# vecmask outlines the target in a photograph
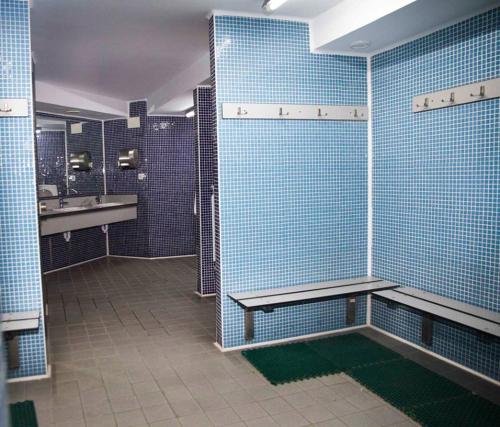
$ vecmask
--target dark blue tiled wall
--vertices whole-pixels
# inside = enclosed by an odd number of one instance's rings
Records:
[[[197,207],[196,230],[196,244],[198,259],[198,279],[197,290],[201,295],[215,294],[215,276],[213,255],[212,222],[212,196],[213,174],[212,121],[211,87],[198,87],[194,92],[195,120],[195,137],[196,175],[196,199]]]
[[[46,177],[42,176],[43,171],[51,171],[51,177],[56,176],[64,191],[61,195],[79,196],[104,194],[102,122],[97,120],[82,119],[70,119],[66,117],[48,113],[36,113],[40,117],[55,118],[66,122],[67,147],[68,157],[71,152],[90,151],[94,167],[89,171],[82,171],[76,172],[69,170],[69,176],[75,179],[69,181],[69,192],[66,191],[66,172],[64,139],[64,132],[57,132],[63,136],[57,138],[53,136],[56,132],[42,132],[37,138],[38,176],[38,183],[45,183]],[[101,257],[106,255],[106,235],[102,232],[100,226],[88,229],[72,231],[70,241],[66,242],[62,234],[41,237],[42,269],[46,272]],[[70,124],[83,122],[81,134],[71,134]],[[52,134],[49,140],[44,134]]]
[[[44,272],[66,267],[79,263],[101,257],[106,255],[106,236],[102,231],[100,226],[90,228],[72,231],[70,240],[67,243],[63,234],[58,234],[42,237],[41,247],[42,249],[42,264]]]
[[[147,193],[147,160],[144,139],[144,131],[140,129],[127,129],[127,119],[105,121],[104,126],[104,135],[106,158],[106,185],[108,194],[138,194],[137,220],[129,221],[110,225],[108,230],[110,255],[149,257],[149,243]],[[122,170],[117,167],[118,151],[126,148],[137,149],[139,153],[139,164],[136,170]],[[146,179],[138,180],[138,174],[146,174]],[[145,126],[145,122],[141,120],[141,127]]]
[[[148,197],[149,252],[151,257],[190,255],[195,254],[195,236],[194,229],[195,225],[194,208],[195,173],[194,138],[194,126],[192,118],[164,116],[152,116],[147,118],[146,141],[146,150],[148,161]],[[166,128],[162,130],[162,123],[169,123]]]
[[[43,131],[36,135],[37,161],[38,165],[37,176],[37,184],[45,184],[56,185],[58,190],[59,195],[67,195],[66,178],[66,168],[65,135],[65,131]]]
[[[9,117],[0,119],[0,308],[1,313],[38,310],[43,313],[43,306],[38,227],[35,145],[33,123],[33,112],[29,2],[17,0],[0,0],[0,98],[20,98],[28,100],[29,117]],[[45,324],[42,316],[39,329],[20,333],[20,368],[8,371],[8,377],[13,378],[46,374]]]
[[[194,236],[194,217],[193,213],[195,172],[194,159],[194,139],[193,120],[182,117],[159,116],[145,117],[146,102],[141,101],[130,104],[130,116],[141,115],[141,128],[127,129],[127,120],[113,120],[105,122],[106,178],[108,194],[138,194],[139,203],[137,220],[111,225],[109,232],[111,255],[154,257],[190,255],[195,253]],[[118,150],[124,148],[137,148],[139,152],[139,165],[137,170],[122,170],[117,167]],[[139,174],[144,174],[144,180],[139,180]]]
[[[69,169],[68,173],[70,178],[68,184],[69,190],[69,194],[88,195],[104,194],[103,150],[102,122],[93,120],[82,119],[83,123],[82,128],[82,133],[78,134],[71,134],[70,128],[71,124],[80,122],[80,120],[67,120],[67,144],[68,160],[71,153],[77,153],[87,151],[90,153],[93,165],[90,171],[74,171]],[[70,179],[73,175],[74,180]]]
[[[500,312],[500,221],[500,107],[497,99],[415,114],[412,110],[412,96],[492,78],[500,77],[499,45],[500,35],[500,9],[493,10],[373,57],[372,62],[373,111],[373,272],[375,276]],[[500,380],[500,344],[498,339],[486,344],[470,329],[437,322],[435,326],[436,338],[430,350]],[[420,323],[418,314],[403,308],[391,310],[384,303],[374,301],[373,324],[420,345]]]

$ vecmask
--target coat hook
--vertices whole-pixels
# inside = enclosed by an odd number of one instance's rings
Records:
[[[429,106],[429,98],[426,97],[424,101],[423,107],[424,106],[426,108],[430,107]]]
[[[279,112],[279,116],[281,117],[288,116],[289,114],[289,113],[288,111],[285,115],[283,112],[283,108],[281,107],[280,106]]]
[[[243,109],[240,107],[238,107],[237,114],[238,116],[239,114],[239,116],[248,114],[249,113],[245,110],[241,110]]]
[[[10,109],[8,104],[5,104],[3,109],[0,108],[0,112],[4,113],[8,113],[12,112],[12,108],[11,107]]]
[[[450,96],[448,100],[444,99],[443,99],[440,101],[444,103],[446,102],[451,103],[455,103],[455,94],[456,93],[452,92],[451,91]]]
[[[475,94],[471,93],[470,96],[473,97],[481,97],[479,98],[485,97],[485,86],[481,84],[479,94]]]
[[[328,113],[324,113],[324,114],[322,113],[321,108],[318,108],[318,117],[324,117],[328,116]]]
[[[358,118],[358,110],[356,109],[354,109],[354,117],[357,118]]]

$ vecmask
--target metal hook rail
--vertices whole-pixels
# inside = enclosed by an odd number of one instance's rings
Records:
[[[500,97],[500,78],[496,78],[479,82],[456,87],[440,91],[420,95],[413,97],[413,102],[412,109],[414,113],[422,112],[437,109],[456,106]]]
[[[223,103],[222,110],[222,115],[223,119],[237,119],[241,120],[254,119],[283,120],[305,120],[328,121],[337,120],[360,121],[368,121],[368,107],[365,105],[311,105],[289,104],[257,104],[235,103]]]

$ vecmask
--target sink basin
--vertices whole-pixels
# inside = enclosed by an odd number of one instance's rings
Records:
[[[102,208],[107,207],[118,206],[123,205],[123,203],[115,202],[110,202],[106,203],[101,203],[96,205],[97,208]]]
[[[88,208],[81,206],[77,206],[76,207],[72,207],[56,208],[51,210],[54,212],[56,212],[60,213],[77,211],[84,210]]]

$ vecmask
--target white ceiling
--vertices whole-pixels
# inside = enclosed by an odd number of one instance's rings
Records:
[[[62,111],[69,108],[84,108],[101,113],[108,117],[126,114],[128,100],[148,99],[152,113],[178,113],[192,106],[192,88],[209,77],[208,50],[208,15],[214,10],[242,14],[257,14],[263,16],[261,6],[263,0],[33,0],[32,19],[32,43],[36,65],[37,99],[43,103],[46,110],[55,105]],[[385,31],[377,31],[375,26],[381,19],[357,29],[354,24],[356,16],[339,13],[347,8],[354,14],[365,0],[289,0],[274,15],[310,21],[312,26],[321,16],[325,17],[321,31],[324,41],[321,46],[313,46],[320,50],[341,50],[352,41],[368,36],[375,45],[395,43],[402,38],[401,29],[407,28],[408,18],[412,23],[410,33],[403,30],[405,37],[427,31],[432,27],[456,18],[457,14],[468,13],[473,9],[498,2],[488,0],[417,0],[419,20],[414,20],[414,14],[401,14],[402,18],[391,22],[392,27],[385,25]],[[334,35],[327,39],[332,28],[353,20],[352,36],[344,35],[338,44],[342,49],[337,49]],[[433,2],[441,5],[438,20],[433,13]],[[370,0],[372,5],[379,1],[397,4],[398,0]]]
[[[229,10],[245,13],[261,13],[261,0],[35,0],[32,9],[32,44],[36,60],[36,79],[64,87],[124,100],[144,99],[208,53],[208,24],[207,15],[214,9]],[[329,8],[339,0],[291,0],[280,9],[280,13],[299,18],[310,18]],[[204,73],[206,78],[209,73],[208,67]]]

